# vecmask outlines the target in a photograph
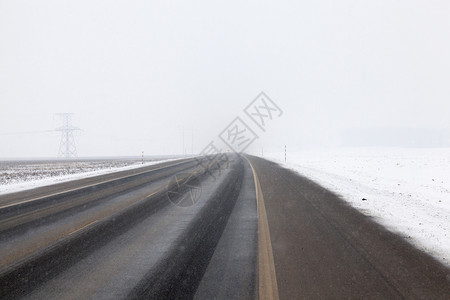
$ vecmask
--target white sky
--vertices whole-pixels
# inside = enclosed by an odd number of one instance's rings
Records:
[[[284,113],[253,146],[253,150],[260,147],[278,149],[286,143],[293,149],[309,143],[338,144],[341,131],[350,128],[423,128],[450,129],[450,1],[368,1],[129,1],[36,1],[0,0],[0,157],[25,157],[56,156],[59,146],[59,133],[9,134],[4,133],[46,130],[61,126],[55,112],[75,112],[73,124],[85,130],[76,136],[79,156],[105,155],[171,154],[181,153],[184,130],[186,151],[191,152],[191,136],[194,131],[194,152],[198,152],[219,134],[262,90],[283,109]]]

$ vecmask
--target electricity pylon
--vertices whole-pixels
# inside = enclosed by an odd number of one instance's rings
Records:
[[[72,113],[60,113],[56,115],[58,115],[62,118],[63,122],[63,126],[54,129],[61,132],[61,139],[59,151],[59,157],[63,157],[67,159],[73,158],[77,158],[77,154],[76,147],[74,137],[74,131],[81,130],[77,127],[73,127],[71,123]]]

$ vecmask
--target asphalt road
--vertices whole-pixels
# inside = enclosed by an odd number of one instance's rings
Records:
[[[0,197],[0,299],[245,299],[327,299],[356,298],[392,299],[401,298],[448,299],[450,294],[450,274],[447,268],[349,206],[335,195],[307,179],[259,157],[229,155],[217,158],[190,159],[80,180]]]
[[[249,157],[258,177],[264,201],[271,242],[278,294],[280,299],[403,299],[450,299],[450,270],[428,255],[416,249],[400,237],[390,232],[369,218],[347,205],[337,196],[307,179],[274,163],[255,157]]]
[[[26,298],[30,299],[145,299],[204,298],[207,293],[219,294],[225,291],[224,287],[234,285],[225,294],[232,298],[255,298],[257,225],[256,206],[251,170],[242,158],[230,154],[227,159],[191,159],[78,181],[0,197],[0,299]],[[240,252],[239,257],[232,255],[230,251]],[[190,198],[191,202],[178,200]]]

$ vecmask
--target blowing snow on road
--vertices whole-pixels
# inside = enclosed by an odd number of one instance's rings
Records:
[[[422,250],[432,254],[444,264],[450,267],[450,149],[380,148],[344,148],[344,149],[301,151],[288,154],[287,163],[284,162],[284,153],[268,153],[267,156],[285,167],[296,171],[300,174],[315,181],[334,192],[351,205],[367,215],[384,225],[390,230],[399,234]]]

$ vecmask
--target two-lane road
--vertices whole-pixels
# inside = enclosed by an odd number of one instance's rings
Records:
[[[124,174],[111,174],[68,184],[47,187],[48,195],[42,190],[24,192],[23,196],[11,195],[0,197],[0,265],[0,298],[59,299],[192,298],[197,294],[212,292],[216,294],[233,281],[233,289],[226,294],[232,297],[254,298],[255,285],[256,229],[255,197],[247,197],[249,191],[253,191],[251,174],[242,157],[228,154],[227,158],[206,158],[190,159],[139,170]],[[192,199],[191,206],[179,206],[180,202],[175,197],[191,196],[190,183],[195,182],[200,183],[198,199]],[[217,258],[220,252],[226,254],[231,250],[247,253],[238,258],[229,255],[227,259]],[[231,218],[237,227],[229,226]]]

